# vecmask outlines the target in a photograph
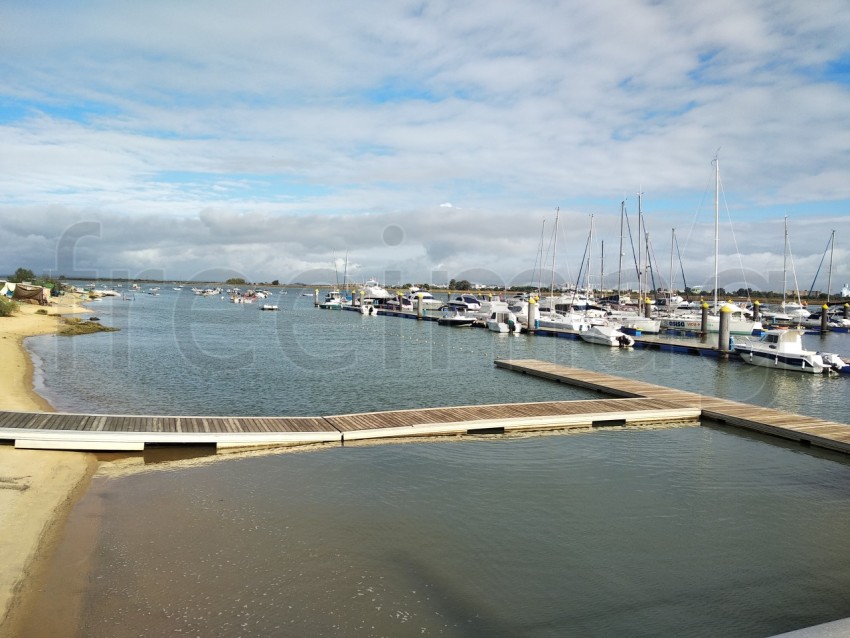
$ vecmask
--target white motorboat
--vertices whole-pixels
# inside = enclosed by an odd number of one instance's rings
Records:
[[[539,301],[539,306],[541,311],[547,310],[558,311],[584,310],[590,305],[590,301],[586,295],[581,293],[569,293],[556,296],[542,297]]]
[[[462,310],[455,308],[446,307],[443,311],[442,315],[437,321],[438,325],[441,325],[455,327],[467,327],[473,325],[477,319],[474,316],[468,315]]]
[[[758,366],[817,374],[839,373],[847,365],[837,354],[825,353],[804,349],[802,343],[803,329],[774,329],[768,331],[758,340],[741,340],[733,344],[734,350],[740,355],[744,362]]]
[[[507,310],[494,310],[486,321],[486,325],[489,330],[500,333],[519,333],[521,330],[521,324],[515,315],[511,312]]]
[[[264,304],[260,306],[260,310],[263,311],[278,311],[279,309],[278,305],[274,304]]]
[[[839,329],[850,328],[850,319],[846,319],[837,314],[828,314],[827,319],[827,326],[831,329]],[[812,328],[820,328],[822,316],[820,310],[819,312],[811,313],[810,316],[802,321],[800,325]]]
[[[320,309],[341,309],[342,305],[342,297],[339,290],[331,290],[326,295],[324,300],[318,304]]]
[[[579,331],[586,331],[591,327],[591,323],[581,313],[569,313],[565,315],[552,311],[541,309],[536,327],[541,328],[564,329]]]
[[[509,312],[509,306],[507,302],[495,298],[490,300],[482,300],[478,309],[468,309],[466,313],[481,321],[485,321],[491,317],[494,312]],[[520,319],[515,316],[518,321]]]
[[[467,294],[462,294],[457,296],[449,302],[449,305],[468,311],[478,311],[481,307],[481,301],[475,295]]]
[[[593,326],[587,330],[580,333],[581,339],[590,343],[612,347],[619,347],[624,348],[633,346],[635,342],[633,338],[629,335],[612,326]]]
[[[363,297],[366,299],[377,299],[381,300],[388,299],[392,296],[386,289],[379,285],[377,280],[372,279],[365,282],[363,289]]]
[[[435,310],[441,308],[445,303],[436,298],[433,294],[426,290],[419,289],[413,290],[411,288],[411,292],[403,298],[408,299],[410,306],[415,310],[421,299],[422,308],[425,310]]]
[[[635,312],[616,310],[612,310],[608,312],[608,319],[617,322],[621,327],[638,332],[649,334],[658,334],[661,328],[661,324],[660,320],[645,317]]]
[[[730,334],[737,335],[752,335],[761,331],[762,325],[760,321],[753,321],[751,317],[747,316],[745,309],[734,304],[724,304],[723,307],[729,308],[729,326]],[[682,314],[674,314],[660,319],[660,325],[663,330],[690,332],[700,332],[702,324],[701,313],[684,313]],[[719,332],[720,315],[710,313],[707,318],[708,322],[708,332]]]

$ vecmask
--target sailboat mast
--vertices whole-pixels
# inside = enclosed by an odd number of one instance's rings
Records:
[[[827,298],[827,303],[831,302],[830,301],[831,292],[831,284],[832,272],[833,260],[834,246],[835,234],[835,230],[832,230],[831,239],[831,246],[829,268],[828,275]]]
[[[348,253],[348,251],[346,251],[344,271],[343,284],[344,291],[347,295],[348,290],[347,275]]]
[[[642,251],[643,245],[642,216],[642,193],[638,191],[638,267],[638,304],[639,314],[643,314],[644,299],[643,296],[643,276],[644,272]]]
[[[555,219],[553,248],[552,255],[552,272],[551,281],[550,296],[554,299],[555,275],[556,253],[557,239],[559,216],[559,207],[556,207],[556,217]],[[549,302],[553,304],[551,309],[554,310],[554,302]]]
[[[536,274],[537,278],[537,289],[538,295],[542,287],[543,261],[544,254],[543,247],[546,219],[544,217],[541,230],[541,236],[537,258],[535,264],[535,268],[540,267]],[[532,285],[535,283],[532,280]]]
[[[601,240],[600,263],[600,297],[604,297],[604,240]]]
[[[719,165],[719,156],[715,155],[714,164],[715,162],[715,204],[714,251],[714,311],[718,312],[718,285],[719,273],[718,269],[719,247],[719,192],[720,188]]]
[[[590,220],[590,234],[588,242],[588,258],[586,276],[585,293],[589,300],[592,291],[590,273],[592,258],[593,225],[593,216],[591,213]]]
[[[668,299],[668,310],[670,310],[672,306],[672,299],[674,294],[673,281],[673,255],[675,244],[675,228],[673,228],[671,235],[671,242],[670,265],[669,292]]]
[[[618,299],[618,305],[620,302],[619,298],[622,290],[621,286],[622,272],[623,244],[624,215],[625,213],[625,199],[621,203],[620,228],[619,256],[618,265],[617,291]]]
[[[786,299],[787,281],[787,264],[788,242],[787,215],[784,215],[784,236],[783,259],[783,276],[782,299],[782,308],[784,312]]]

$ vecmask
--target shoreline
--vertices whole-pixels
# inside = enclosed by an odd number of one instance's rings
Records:
[[[56,334],[59,330],[62,315],[86,313],[88,309],[81,305],[81,299],[75,296],[68,301],[52,302],[47,308],[28,304],[20,304],[18,310],[10,317],[0,317],[0,379],[5,389],[0,395],[0,410],[31,412],[53,412],[54,408],[44,397],[37,393],[34,387],[34,368],[31,356],[24,343],[25,338],[50,334]],[[38,314],[38,310],[47,310],[47,314]]]
[[[38,574],[61,533],[73,505],[85,491],[97,467],[96,457],[92,454],[69,452],[22,450],[3,444],[0,448],[0,551],[4,558],[0,566],[0,637],[13,636],[30,594],[38,585]],[[24,304],[10,317],[0,317],[0,381],[5,389],[0,395],[0,410],[32,412],[53,412],[53,406],[34,390],[34,365],[23,341],[28,337],[58,333],[61,315],[87,312],[77,297],[66,296],[46,307]],[[48,314],[36,314],[42,307],[48,310]]]

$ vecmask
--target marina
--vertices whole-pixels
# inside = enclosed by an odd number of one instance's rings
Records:
[[[294,623],[302,634],[393,635],[560,635],[577,628],[589,635],[677,635],[768,635],[845,616],[849,557],[838,540],[846,527],[848,456],[819,442],[829,427],[846,431],[845,379],[770,370],[735,363],[735,356],[686,356],[648,344],[668,337],[643,335],[645,346],[609,348],[583,342],[577,334],[504,334],[345,312],[315,311],[311,299],[292,294],[274,299],[281,312],[163,290],[162,296],[100,302],[97,316],[120,331],[72,338],[40,337],[29,341],[40,388],[59,411],[53,414],[3,413],[5,439],[35,446],[125,444],[136,449],[102,456],[121,475],[98,478],[69,521],[55,582],[60,589],[79,568],[74,538],[97,538],[79,619],[80,635],[116,635],[116,624],[215,634],[220,612],[269,636]],[[729,593],[744,591],[739,612],[729,613]],[[755,417],[764,430],[749,430],[730,420]],[[821,347],[840,350],[844,335],[830,335]],[[45,610],[56,609],[50,584],[45,587]],[[489,548],[507,543],[512,550],[494,556]],[[677,347],[710,346],[676,338]],[[145,575],[168,573],[166,586]],[[807,543],[814,533],[836,541]],[[193,618],[181,617],[182,609],[199,610]],[[515,582],[533,583],[517,593]]]
[[[609,344],[665,351],[691,355],[727,358],[731,356],[736,361],[742,360],[736,355],[741,349],[734,344],[736,338],[746,343],[747,337],[731,332],[727,347],[722,347],[718,334],[700,332],[700,318],[685,320],[668,320],[669,327],[661,334],[644,334],[637,330],[622,329],[627,339]],[[526,321],[523,325],[518,322],[516,330],[508,329],[505,321],[503,332],[524,332],[538,335],[571,339],[577,339],[609,345],[604,339],[590,339],[585,330],[538,323],[533,326]],[[379,305],[368,306],[370,316],[381,316],[437,322],[441,325],[452,325],[445,318],[446,311],[439,315],[433,309],[423,308],[413,310]],[[816,367],[817,372],[845,374],[850,374],[850,365],[833,353],[826,353],[829,361],[830,355],[836,364]],[[342,304],[337,295],[335,308],[363,313],[363,304]],[[464,325],[475,325],[479,327],[489,327],[488,321],[481,319],[475,320],[464,314]],[[844,333],[847,329],[839,324],[827,329],[832,332]],[[614,318],[606,327],[616,330],[618,323]],[[806,330],[810,334],[820,334],[820,329],[810,327]],[[763,336],[766,331],[758,330],[754,336]],[[316,302],[317,307],[327,309],[327,305]]]

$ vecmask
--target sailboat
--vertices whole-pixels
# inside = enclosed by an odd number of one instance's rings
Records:
[[[581,331],[589,328],[590,324],[584,315],[573,310],[578,307],[586,308],[587,304],[586,298],[578,296],[575,290],[569,295],[563,295],[555,296],[556,258],[556,252],[559,216],[559,209],[557,207],[553,235],[552,270],[550,292],[550,296],[539,300],[539,316],[537,328],[566,329]],[[559,312],[559,306],[563,310]]]
[[[760,334],[762,330],[762,325],[760,321],[753,321],[748,312],[743,308],[730,302],[719,304],[718,300],[719,266],[719,202],[720,186],[719,157],[716,155],[713,161],[715,172],[715,187],[714,210],[715,214],[714,229],[714,297],[712,309],[707,318],[707,332],[719,332],[720,317],[719,312],[724,308],[728,309],[730,334],[739,335],[747,335]],[[663,329],[671,331],[700,332],[702,328],[702,319],[701,314],[691,313],[674,314],[661,320],[661,325]]]
[[[814,292],[814,288],[817,281],[818,275],[828,250],[829,254],[828,276],[826,305],[830,305],[831,300],[832,272],[834,254],[835,238],[835,230],[831,230],[831,234],[817,271],[808,292],[808,297],[812,299]],[[850,319],[840,316],[834,309],[831,315],[828,311],[828,327],[833,330],[839,329],[845,331],[850,328]],[[811,314],[802,322],[804,326],[817,328],[821,326],[821,310]],[[845,284],[842,294],[843,297],[850,297],[850,291]]]
[[[637,333],[646,334],[656,334],[660,332],[661,324],[659,320],[644,316],[642,303],[638,304],[639,311],[624,309],[624,304],[629,304],[631,300],[623,295],[621,287],[622,259],[624,255],[623,248],[623,223],[626,217],[625,200],[621,204],[620,235],[620,251],[616,300],[614,308],[609,309],[607,313],[608,321],[618,323],[621,328]],[[642,277],[641,266],[638,266],[639,289],[638,294],[639,298],[643,299]],[[642,194],[638,193],[638,204],[639,230],[642,223],[642,210],[641,206]],[[642,245],[642,239],[639,238],[638,254],[641,255]],[[642,262],[642,256],[638,256],[638,262]]]
[[[788,302],[786,298],[787,294],[787,264],[790,251],[788,228],[788,219],[787,214],[784,218],[783,278],[782,287],[782,301],[777,310],[765,310],[762,315],[773,324],[780,325],[787,325],[794,324],[798,326],[811,315],[800,300],[795,269],[791,258],[792,271],[794,275],[794,286],[797,296],[797,302]]]

